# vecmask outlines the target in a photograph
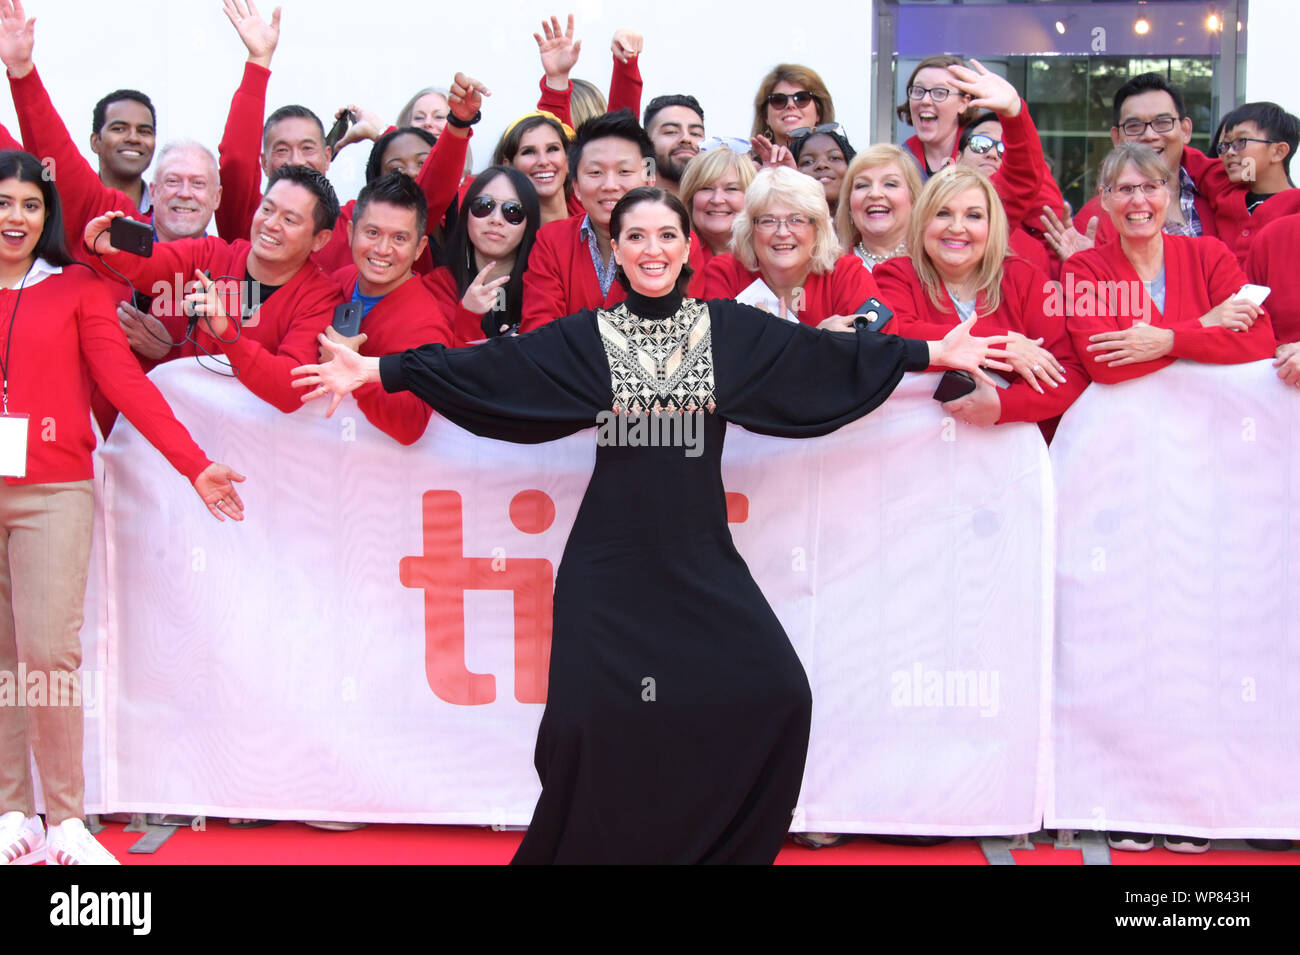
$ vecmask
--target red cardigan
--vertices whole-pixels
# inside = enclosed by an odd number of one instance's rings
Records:
[[[418,277],[412,277],[387,295],[371,309],[362,321],[361,330],[367,337],[359,352],[367,356],[383,356],[435,342],[451,347],[456,345],[450,325],[433,296]],[[358,405],[372,425],[404,445],[409,445],[420,439],[426,428],[433,408],[409,392],[386,393],[379,383],[371,382],[353,392]],[[336,273],[334,277],[345,300],[351,300],[358,276],[357,267],[351,266]]]
[[[455,337],[454,346],[458,347],[481,341],[486,337],[481,322],[483,316],[466,309],[461,303],[464,296],[458,291],[454,276],[448,267],[442,265],[421,279],[436,301],[443,314],[451,317],[451,325]]]
[[[1049,306],[1051,283],[1046,274],[1023,259],[1010,256],[1004,260],[999,309],[985,316],[982,302],[977,307],[976,336],[993,336],[1015,331],[1033,339],[1043,338],[1043,348],[1052,353],[1065,369],[1066,381],[1055,388],[1046,385],[1041,395],[1021,377],[1008,375],[1010,387],[998,391],[1002,411],[998,422],[1043,422],[1062,414],[1086,387],[1088,379],[1068,335],[1063,317]],[[938,341],[958,323],[958,315],[949,300],[942,309],[932,301],[909,257],[897,257],[875,267],[874,274],[879,283],[882,300],[894,310],[895,318],[890,330],[905,337]]]
[[[1246,207],[1247,185],[1231,183],[1221,168],[1218,174],[1208,178],[1207,190],[1215,211],[1217,236],[1233,250],[1240,265],[1244,268],[1256,236],[1267,224],[1300,212],[1300,188],[1290,188],[1271,197],[1256,207],[1252,214]],[[1293,246],[1292,253],[1299,251]]]
[[[271,72],[253,63],[246,63],[243,80],[233,99],[219,149],[222,190],[222,200],[216,214],[219,235],[228,241],[247,240],[262,196],[261,156],[266,87]],[[468,139],[447,135],[439,138],[423,164],[417,182],[425,193],[431,215],[441,216],[456,194],[463,172]],[[339,213],[330,243],[312,256],[312,262],[329,275],[352,264],[347,228],[351,213],[347,214]]]
[[[553,320],[584,309],[611,308],[626,299],[626,292],[617,280],[612,281],[607,294],[602,295],[588,244],[581,236],[580,229],[585,216],[576,216],[548,224],[538,230],[525,274],[521,332],[530,331]],[[691,297],[702,297],[700,290],[701,265],[700,242],[692,232],[689,263],[694,272],[688,292]]]
[[[625,108],[629,109],[639,123],[641,119],[640,104],[644,84],[639,69],[639,57],[631,57],[626,64],[613,56],[613,67],[607,102],[607,111],[612,112]],[[537,109],[551,113],[567,125],[573,126],[570,107],[572,91],[572,83],[566,90],[555,90],[547,86],[545,76],[539,82],[540,92]]]
[[[84,246],[82,236],[87,222],[109,211],[121,211],[138,221],[152,223],[152,211],[141,213],[135,203],[123,193],[104,185],[74,143],[64,123],[54,107],[37,71],[33,70],[18,80],[10,76],[9,80],[25,149],[44,161],[49,160],[60,198],[67,250],[82,261],[89,263],[95,258]]]
[[[0,350],[9,345],[9,412],[29,415],[26,477],[5,479],[8,484],[60,483],[92,479],[95,438],[90,422],[91,387],[98,386],[180,473],[192,482],[211,462],[175,417],[164,398],[145,376],[127,344],[116,317],[115,305],[107,288],[91,272],[76,264],[23,289],[20,302],[17,290],[0,290],[0,311],[7,320],[17,304],[18,313],[12,325],[6,320],[0,330]]]
[[[868,298],[877,297],[889,304],[880,293],[872,273],[854,253],[838,258],[832,273],[810,273],[803,286],[803,307],[796,311],[800,322],[814,327],[833,315],[853,315]],[[704,272],[703,287],[698,297],[706,299],[731,299],[761,277],[760,272],[748,270],[730,253],[713,256]]]
[[[301,408],[301,390],[291,387],[291,370],[299,365],[315,362],[319,355],[318,335],[331,323],[335,307],[343,300],[337,286],[308,260],[293,277],[247,319],[237,335],[234,318],[223,337],[234,341],[219,341],[205,331],[200,321],[195,337],[209,354],[224,353],[250,391],[287,414]],[[242,288],[251,244],[246,239],[230,243],[214,237],[155,243],[152,258],[142,258],[124,252],[104,258],[138,287],[153,294],[169,294],[178,283],[191,283],[195,270],[209,269],[214,280],[232,280]],[[233,289],[224,303],[228,315],[241,315],[242,293]],[[196,355],[197,348],[187,341],[179,350],[179,356]]]
[[[1202,183],[1220,163],[1191,146],[1184,146],[1181,167],[1188,172],[1197,191],[1193,204],[1202,223],[1203,236],[1217,236],[1215,209],[1209,193]],[[1074,227],[1082,234],[1086,234],[1088,224],[1096,217],[1099,221],[1095,240],[1098,245],[1113,241],[1118,235],[1108,213],[1102,208],[1100,194],[1089,200],[1073,217]]]
[[[1272,291],[1266,302],[1276,342],[1280,344],[1300,341],[1300,270],[1297,266],[1296,254],[1300,247],[1300,213],[1281,218],[1259,230],[1250,246],[1244,270],[1251,283],[1269,286]],[[1276,197],[1265,202],[1265,207],[1276,201]]]
[[[1217,364],[1245,363],[1272,357],[1275,349],[1272,324],[1266,312],[1244,333],[1217,326],[1203,327],[1198,319],[1239,290],[1247,281],[1231,252],[1219,239],[1163,235],[1166,295],[1163,313],[1154,306],[1118,241],[1078,253],[1066,260],[1062,271],[1069,332],[1092,380],[1102,383],[1114,383],[1134,379],[1162,369],[1178,358]],[[1114,368],[1097,360],[1087,351],[1090,335],[1132,327],[1134,311],[1147,316],[1151,325],[1175,331],[1173,349],[1166,358]],[[1097,295],[1098,288],[1109,289],[1106,295]]]

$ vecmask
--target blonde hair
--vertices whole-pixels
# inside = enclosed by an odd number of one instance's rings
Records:
[[[698,154],[687,163],[679,183],[679,194],[687,210],[691,210],[694,196],[704,187],[726,175],[728,171],[734,170],[741,189],[746,191],[755,178],[756,172],[754,165],[747,155],[739,154],[726,147],[718,147]]]
[[[570,113],[573,129],[578,128],[589,119],[605,114],[607,110],[607,103],[604,96],[596,86],[588,81],[573,78],[570,102]]]
[[[765,214],[770,206],[777,202],[787,204],[797,212],[810,218],[814,224],[814,240],[811,252],[811,272],[819,274],[832,272],[840,254],[839,246],[831,226],[829,210],[822,185],[811,177],[785,167],[774,167],[759,171],[746,192],[745,212],[734,221],[731,247],[735,258],[748,270],[756,272],[759,268],[753,245],[754,231],[753,219]]]
[[[444,88],[438,87],[425,87],[412,96],[400,111],[395,125],[400,128],[413,125],[411,121],[416,103],[425,96],[435,94],[441,97],[450,109],[449,91]]]
[[[1001,284],[1004,258],[1010,253],[1008,223],[1001,201],[987,176],[975,169],[950,165],[932,177],[923,188],[914,208],[908,238],[909,254],[917,274],[926,288],[932,302],[943,312],[951,308],[951,300],[945,288],[945,283],[924,247],[924,232],[936,215],[954,196],[971,189],[979,189],[984,196],[988,209],[989,232],[984,254],[976,270],[976,299],[983,295],[983,308],[977,308],[977,313],[987,315],[997,310],[1001,303]]]
[[[915,161],[912,156],[901,148],[891,144],[876,144],[857,154],[848,167],[842,182],[835,220],[836,233],[843,250],[849,253],[861,238],[853,221],[850,209],[850,197],[855,177],[867,170],[892,164],[897,166],[907,188],[914,207],[922,185]]]
[[[829,91],[821,77],[811,68],[796,64],[778,64],[763,79],[754,100],[755,115],[750,138],[761,134],[769,138],[773,135],[766,118],[767,99],[778,83],[785,82],[812,93],[817,106],[818,124],[834,122],[834,108]]]

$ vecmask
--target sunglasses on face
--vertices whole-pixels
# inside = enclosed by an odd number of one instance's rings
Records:
[[[773,92],[767,96],[767,104],[779,110],[784,109],[791,100],[801,109],[816,100],[815,95],[809,91],[804,90],[791,94]]]
[[[517,200],[507,200],[500,203],[502,218],[511,225],[517,225],[525,221],[526,211],[522,203]],[[498,204],[498,200],[487,196],[479,196],[470,203],[469,211],[476,218],[482,219],[490,216]]]
[[[986,154],[996,147],[996,151],[999,157],[1003,156],[1005,152],[1005,147],[1004,143],[984,134],[976,134],[971,136],[967,144],[969,149],[973,152],[980,155]]]

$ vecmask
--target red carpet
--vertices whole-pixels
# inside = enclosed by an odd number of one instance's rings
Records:
[[[141,838],[141,834],[124,832],[121,823],[109,823],[98,838],[125,865],[309,864],[313,865],[442,864],[498,865],[508,863],[521,839],[521,832],[501,832],[479,827],[396,825],[373,825],[351,832],[326,832],[288,821],[254,831],[230,829],[224,820],[211,820],[204,831],[181,828],[153,854],[131,854],[127,850]],[[935,847],[898,847],[862,838],[832,849],[809,850],[788,842],[776,861],[782,865],[984,865],[988,863],[976,839],[958,839]],[[1234,848],[1216,849],[1201,855],[1181,855],[1160,848],[1144,853],[1113,852],[1114,865],[1300,865],[1300,851],[1273,853]],[[1056,849],[1048,842],[1012,853],[1018,865],[1082,865],[1082,855],[1079,849]]]

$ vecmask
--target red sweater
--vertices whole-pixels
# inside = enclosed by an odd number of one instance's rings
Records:
[[[458,290],[455,279],[449,267],[441,266],[423,277],[422,281],[436,301],[443,315],[451,317],[451,324],[455,337],[454,347],[457,347],[484,340],[485,334],[481,323],[483,316],[466,309],[461,303],[464,295]]]
[[[839,257],[832,272],[823,274],[811,273],[804,282],[802,307],[796,311],[800,322],[815,327],[830,316],[855,314],[868,298],[877,297],[890,304],[880,293],[873,275],[855,254]],[[747,270],[732,254],[721,254],[713,257],[704,271],[703,288],[699,297],[707,299],[732,299],[754,282],[762,278],[760,272]]]
[[[612,281],[607,294],[602,295],[588,244],[579,231],[585,216],[575,216],[543,226],[538,231],[525,274],[521,332],[530,331],[553,320],[584,309],[611,308],[626,298],[626,292],[617,280]],[[701,265],[700,243],[692,233],[689,263],[694,271],[688,294],[693,297],[701,297],[700,287]]]
[[[5,479],[8,484],[57,483],[90,480],[93,476],[92,452],[96,443],[90,422],[91,386],[98,386],[180,473],[192,481],[211,463],[177,419],[156,387],[143,374],[124,337],[116,317],[114,302],[106,287],[84,268],[74,265],[22,290],[0,290],[0,312],[7,320],[17,306],[15,321],[0,323],[0,354],[9,346],[9,412],[29,415],[26,477]]]
[[[451,347],[456,345],[451,327],[432,294],[416,276],[386,295],[371,309],[362,321],[361,330],[368,337],[359,350],[365,356],[383,356],[435,342]],[[358,405],[372,425],[404,445],[410,445],[419,439],[425,430],[433,408],[409,392],[387,393],[377,381],[365,385],[353,392]],[[351,300],[358,276],[356,267],[352,265],[333,276],[345,299]]]
[[[1266,302],[1276,342],[1280,344],[1300,341],[1300,270],[1297,266],[1296,253],[1300,248],[1300,213],[1281,218],[1259,230],[1250,246],[1244,270],[1250,282],[1268,286],[1272,291]],[[1269,199],[1265,206],[1277,200]]]
[[[1066,381],[1055,389],[1045,385],[1043,395],[1036,392],[1022,377],[1008,375],[1010,387],[997,390],[1002,407],[998,423],[1017,421],[1043,422],[1062,414],[1086,387],[1088,379],[1068,335],[1063,317],[1049,306],[1050,279],[1041,271],[1017,256],[1004,259],[999,309],[985,316],[982,301],[977,306],[978,317],[973,330],[977,336],[1003,335],[1013,330],[1033,339],[1043,338],[1043,348],[1052,353],[1065,369]],[[939,340],[958,323],[959,318],[951,301],[945,301],[943,310],[932,301],[909,257],[896,257],[874,268],[882,300],[894,310],[895,320],[890,330],[905,337]]]
[[[639,123],[641,119],[640,104],[644,84],[639,69],[639,57],[631,57],[627,63],[621,62],[617,57],[613,57],[613,67],[607,102],[607,111],[612,112],[625,108],[629,109]],[[572,128],[571,107],[572,84],[564,90],[555,90],[547,86],[545,75],[539,82],[540,92],[537,109],[551,113]]]
[[[1202,182],[1219,163],[1192,147],[1185,145],[1181,162],[1182,168],[1187,171],[1197,191],[1193,204],[1202,223],[1203,236],[1217,236],[1214,206],[1208,193],[1202,186]],[[1112,241],[1118,236],[1109,215],[1101,206],[1100,195],[1089,200],[1073,217],[1075,228],[1082,234],[1086,234],[1088,224],[1095,218],[1099,219],[1095,240],[1098,245]]]
[[[120,191],[107,187],[85,160],[53,105],[37,71],[33,70],[24,77],[9,79],[22,139],[30,153],[50,162],[61,203],[66,245],[70,253],[89,264],[95,258],[85,247],[82,240],[86,222],[109,211],[121,211],[135,220],[152,223],[152,211],[141,213],[135,203]]]
[[[299,365],[316,362],[319,352],[317,337],[331,323],[335,307],[342,300],[338,287],[309,261],[238,329],[234,317],[223,338],[234,341],[219,341],[206,332],[201,320],[194,336],[209,354],[224,353],[250,391],[286,413],[299,410],[301,391],[291,386],[291,370]],[[241,287],[247,275],[246,265],[251,245],[246,239],[230,243],[215,237],[155,243],[151,259],[122,253],[106,257],[107,262],[135,283],[159,295],[179,283],[191,283],[195,270],[210,270],[213,279]],[[232,287],[224,302],[227,315],[238,316],[242,311],[243,292]],[[198,349],[188,341],[179,351],[182,356],[195,355]]]
[[[1258,232],[1272,222],[1300,212],[1300,188],[1290,188],[1271,197],[1256,207],[1253,213],[1248,211],[1246,203],[1248,188],[1247,184],[1232,184],[1220,165],[1218,171],[1206,177],[1206,189],[1215,212],[1217,236],[1233,250],[1239,264],[1244,268]]]
[[[1166,284],[1165,310],[1157,310],[1117,241],[1070,256],[1062,268],[1068,328],[1076,348],[1094,382],[1115,383],[1144,376],[1169,365],[1178,358],[1217,364],[1245,363],[1272,357],[1275,347],[1271,322],[1266,312],[1244,333],[1217,326],[1203,327],[1198,319],[1238,291],[1247,281],[1231,252],[1217,239],[1163,235]],[[1135,323],[1134,314],[1145,317],[1151,325],[1175,331],[1174,347],[1166,358],[1116,368],[1098,361],[1087,351],[1090,335],[1129,328]]]

